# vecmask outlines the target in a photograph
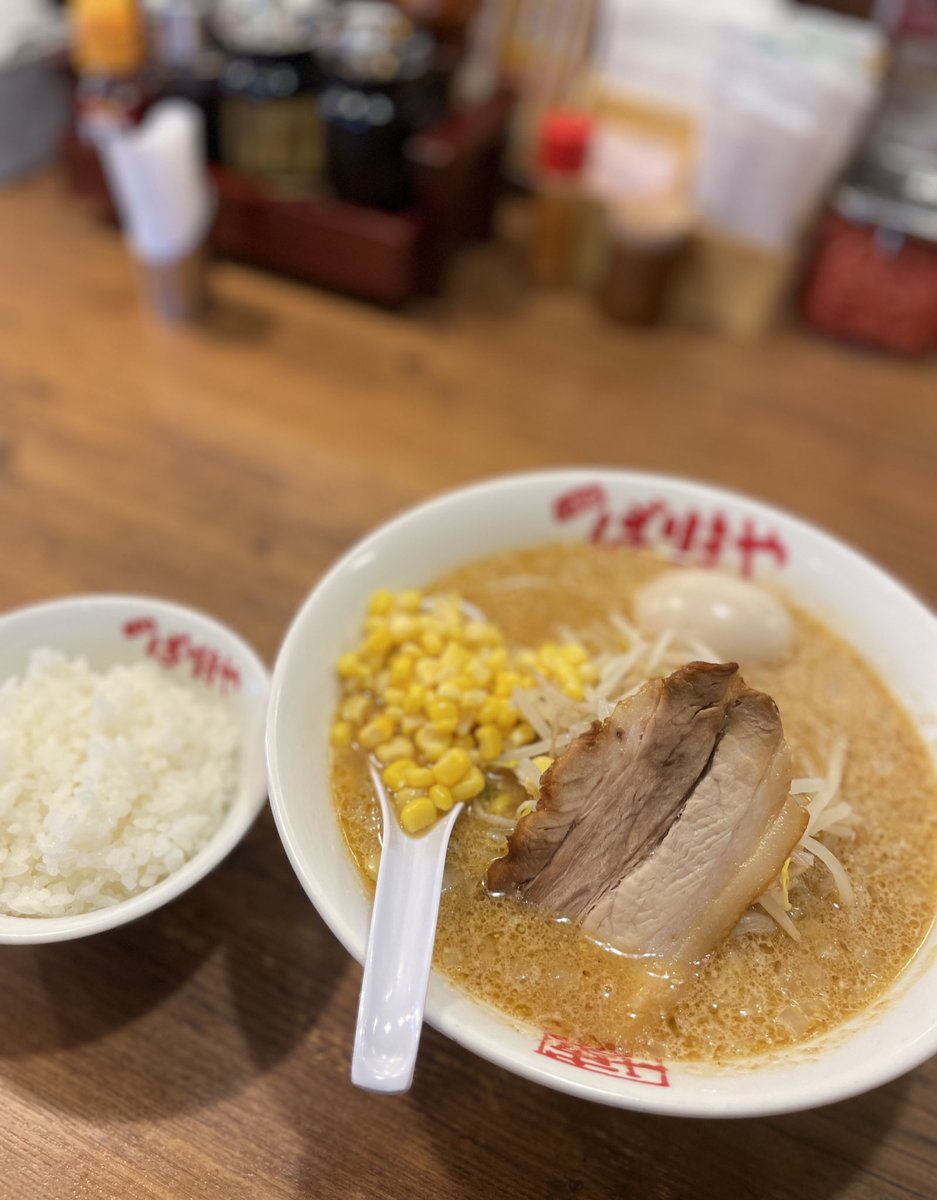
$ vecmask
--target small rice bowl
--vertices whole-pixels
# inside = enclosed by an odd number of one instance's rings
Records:
[[[24,674],[0,684],[0,912],[15,917],[55,917],[85,913],[113,905],[149,888],[179,869],[216,833],[238,790],[240,726],[223,698],[179,684],[153,663],[140,662],[95,673],[84,658],[71,658],[50,648],[33,651]]]

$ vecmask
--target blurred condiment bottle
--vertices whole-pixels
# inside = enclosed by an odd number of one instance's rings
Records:
[[[480,5],[480,0],[397,0],[398,7],[414,21],[430,29],[440,37],[461,37]]]
[[[924,354],[937,347],[937,37],[912,39],[898,47],[884,102],[862,151],[835,193],[832,206],[823,223],[817,254],[804,289],[804,310],[809,321],[822,332],[899,353]]]
[[[530,273],[536,283],[548,285],[572,283],[577,278],[587,215],[585,197],[582,186],[582,173],[592,132],[592,121],[587,115],[576,111],[552,110],[541,119],[537,142],[534,181],[535,192],[529,253]]]
[[[153,96],[151,82],[145,73],[146,47],[143,17],[136,0],[71,0],[74,19],[72,58],[79,77],[76,95],[77,121],[82,135],[93,141],[138,122]]]
[[[220,158],[225,165],[294,191],[315,192],[322,187],[325,172],[324,135],[317,102],[323,79],[313,53],[333,12],[325,0],[217,0],[212,17],[213,30],[229,57],[220,77]]]
[[[183,98],[195,102],[205,115],[206,140],[209,159],[218,158],[217,100],[218,82],[225,59],[210,33],[208,19],[212,7],[211,0],[143,0],[150,60],[155,76],[154,86],[161,96]]]
[[[321,111],[326,124],[329,176],[334,193],[348,201],[391,210],[404,208],[412,202],[410,172],[404,149],[407,138],[441,118],[447,104],[444,85],[435,69],[435,40],[425,31],[418,29],[395,5],[377,0],[355,0],[343,6],[337,36],[326,58],[327,85],[321,99]]]
[[[581,184],[585,199],[585,221],[581,244],[578,279],[586,289],[595,289],[600,283],[615,291],[622,287],[609,276],[619,274],[633,233],[633,248],[642,265],[637,274],[649,282],[650,258],[660,255],[660,266],[679,253],[690,219],[690,179],[683,147],[640,120],[628,121],[629,112],[620,110],[595,120]],[[661,291],[670,272],[665,270],[655,291]],[[639,320],[652,321],[650,308],[657,308],[656,300]],[[613,249],[617,268],[614,273],[609,269]],[[619,318],[627,319],[622,308]]]
[[[205,160],[204,115],[194,103],[181,99],[165,99],[153,105],[137,126],[112,133],[100,143],[100,153],[120,219],[127,247],[137,264],[143,291],[151,305],[162,318],[175,321],[192,319],[200,314],[206,303],[205,274],[207,241],[217,202],[208,178]]]
[[[672,284],[687,247],[691,224],[690,209],[678,198],[672,195],[668,198],[656,196],[611,207],[607,210],[608,236],[607,261],[596,292],[599,307],[611,318],[622,323],[636,325],[655,325],[664,317]]]

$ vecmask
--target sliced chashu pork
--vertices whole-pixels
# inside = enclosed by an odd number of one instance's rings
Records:
[[[805,829],[806,812],[789,797],[790,763],[777,709],[769,697],[746,688],[735,666],[693,663],[664,680],[653,680],[570,747],[544,776],[538,809],[520,822],[509,843],[508,855],[489,868],[488,885],[491,891],[519,890],[528,900],[559,916],[580,920],[587,931],[632,953],[657,954],[685,960],[701,957],[724,937],[747,907],[769,886]]]
[[[736,665],[693,663],[664,679],[651,680],[633,696],[619,704],[606,722],[595,722],[543,775],[538,809],[520,820],[509,842],[507,857],[490,864],[486,884],[493,894],[518,890],[531,902],[571,919],[583,918],[600,895],[614,886],[657,847],[669,830],[709,762],[724,725],[726,712],[741,688]]]
[[[727,714],[725,730],[709,766],[666,836],[649,857],[597,900],[582,922],[586,932],[627,952],[657,955],[672,961],[697,961],[727,936],[754,900],[769,888],[806,828],[808,812],[790,796],[791,763],[776,706],[766,694],[745,689]]]

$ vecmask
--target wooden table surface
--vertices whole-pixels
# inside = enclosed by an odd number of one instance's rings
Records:
[[[51,175],[0,191],[0,608],[78,591],[127,590],[177,597],[234,624],[270,662],[301,598],[340,552],[382,518],[437,491],[496,471],[593,462],[660,469],[724,483],[786,506],[852,540],[937,605],[937,366],[893,362],[789,331],[746,347],[678,331],[634,336],[604,324],[576,297],[526,293],[506,253],[485,247],[462,257],[446,304],[407,316],[384,313],[226,264],[215,272],[218,312],[203,330],[161,328],[138,306],[130,267],[115,233],[92,223]],[[295,1198],[644,1197],[821,1200],[937,1196],[937,1060],[872,1093],[813,1113],[733,1122],[656,1118],[590,1105],[510,1076],[427,1029],[412,1093],[385,1099],[352,1089],[347,1076],[360,972],[305,899],[266,812],[234,854],[206,880],[168,908],[118,931],[60,945],[0,948],[0,1196],[5,1199]]]

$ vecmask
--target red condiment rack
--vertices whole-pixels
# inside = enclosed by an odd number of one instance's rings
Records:
[[[214,164],[210,168],[218,192],[219,208],[211,239],[212,249],[218,254],[349,295],[388,306],[400,306],[416,296],[434,296],[440,292],[447,263],[453,251],[466,240],[489,236],[500,180],[500,159],[512,104],[511,94],[504,88],[483,104],[458,112],[409,140],[406,151],[413,170],[415,205],[403,212],[386,212],[327,198],[290,196],[252,178]],[[102,218],[117,220],[96,151],[71,134],[66,140],[62,155],[70,185]]]

